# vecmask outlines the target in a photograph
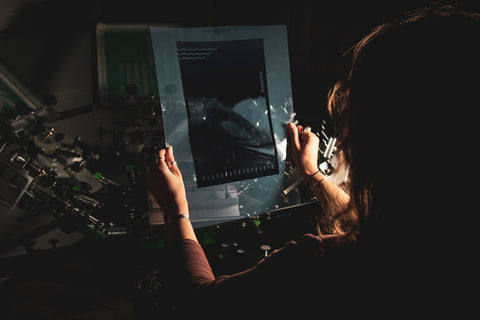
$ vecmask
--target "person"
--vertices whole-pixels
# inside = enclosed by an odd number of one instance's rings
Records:
[[[451,5],[426,7],[408,14],[400,21],[382,24],[374,29],[351,49],[353,60],[348,76],[331,89],[328,98],[328,108],[339,140],[338,153],[349,168],[348,191],[342,190],[317,169],[318,137],[305,127],[289,124],[287,130],[288,148],[296,166],[324,210],[318,234],[306,234],[270,254],[249,269],[230,275],[215,276],[188,219],[188,204],[180,170],[176,164],[172,147],[160,150],[157,154],[159,161],[149,176],[149,185],[155,198],[170,221],[167,230],[170,249],[173,285],[179,291],[174,296],[180,310],[213,317],[245,316],[255,318],[293,315],[297,318],[329,316],[344,318],[363,315],[372,318],[382,318],[445,315],[450,312],[458,318],[470,302],[468,288],[475,289],[470,278],[474,255],[474,225],[471,221],[475,196],[465,184],[472,183],[475,168],[468,164],[473,155],[476,129],[476,108],[479,102],[480,49],[477,43],[480,38],[480,15]]]

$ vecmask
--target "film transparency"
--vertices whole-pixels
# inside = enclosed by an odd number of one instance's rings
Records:
[[[203,187],[265,176],[279,173],[276,149],[268,104],[268,96],[265,75],[265,66],[263,42],[260,38],[250,40],[195,42],[177,42],[177,46],[188,118],[189,135],[198,187]]]
[[[293,112],[286,26],[247,26],[242,27],[190,28],[165,28],[151,27],[151,36],[165,131],[165,141],[173,147],[176,159],[183,175],[191,217],[195,227],[205,226],[221,222],[270,212],[280,208],[299,204],[299,197],[293,191],[287,198],[282,192],[290,184],[285,160],[286,154],[285,124],[293,119]]]

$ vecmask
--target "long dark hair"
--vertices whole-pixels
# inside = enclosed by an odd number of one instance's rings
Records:
[[[351,203],[358,215],[358,228],[368,230],[382,229],[387,233],[391,234],[404,229],[409,222],[406,212],[415,212],[415,221],[424,226],[439,218],[423,214],[421,218],[418,211],[444,210],[438,203],[457,193],[447,193],[441,183],[447,176],[445,157],[449,144],[460,143],[459,148],[468,149],[467,139],[471,141],[474,107],[479,108],[477,93],[480,89],[479,77],[480,65],[480,52],[478,44],[480,37],[480,15],[454,6],[439,6],[408,13],[405,18],[397,22],[383,24],[375,28],[353,48],[353,63],[347,79],[338,83],[329,91],[328,108],[341,142],[340,149],[350,170],[350,186]],[[454,140],[460,136],[461,142]],[[349,226],[351,232],[357,232]],[[412,206],[417,201],[418,205]]]

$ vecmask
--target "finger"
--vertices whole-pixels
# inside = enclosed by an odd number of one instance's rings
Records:
[[[315,133],[311,132],[306,132],[303,134],[303,138],[304,137],[306,141],[310,141],[318,139],[318,137]]]
[[[166,149],[166,151],[165,160],[168,166],[170,166],[170,163],[174,161],[173,151],[173,147],[172,146],[168,146]]]
[[[307,133],[311,131],[311,129],[309,126],[304,127],[301,125],[297,125],[297,131],[298,139],[300,144],[300,146],[305,138],[305,134],[309,134]],[[308,129],[309,127],[310,129]]]
[[[306,145],[310,143],[319,144],[319,139],[317,135],[311,132],[305,132],[302,136],[301,138],[303,146],[304,145]]]
[[[160,151],[159,149],[155,156],[156,167],[158,170],[162,170],[166,168],[167,168],[166,159],[166,151],[165,149],[161,149]]]
[[[170,171],[176,174],[180,173],[176,162],[173,153],[173,148],[174,147],[171,146],[167,147],[167,151],[166,153],[165,160]]]
[[[302,145],[311,139],[312,136],[316,136],[315,134],[311,132],[311,127],[309,126],[304,127],[298,126],[297,126],[298,129],[299,134],[299,138],[300,142]],[[298,128],[298,127],[302,127],[300,128]]]
[[[290,126],[291,139],[292,139],[291,143],[292,147],[293,148],[297,151],[299,151],[301,147],[301,145],[299,137],[299,132],[301,132],[299,128],[301,128],[302,131],[303,129],[302,125],[301,127],[300,125],[295,127],[294,123],[293,125],[292,123]]]

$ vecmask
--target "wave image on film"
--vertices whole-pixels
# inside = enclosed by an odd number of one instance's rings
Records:
[[[265,63],[262,38],[249,40],[177,42],[177,47],[188,117],[189,136],[194,162],[197,186],[203,187],[276,174],[278,173],[278,161],[270,114],[265,73]]]

